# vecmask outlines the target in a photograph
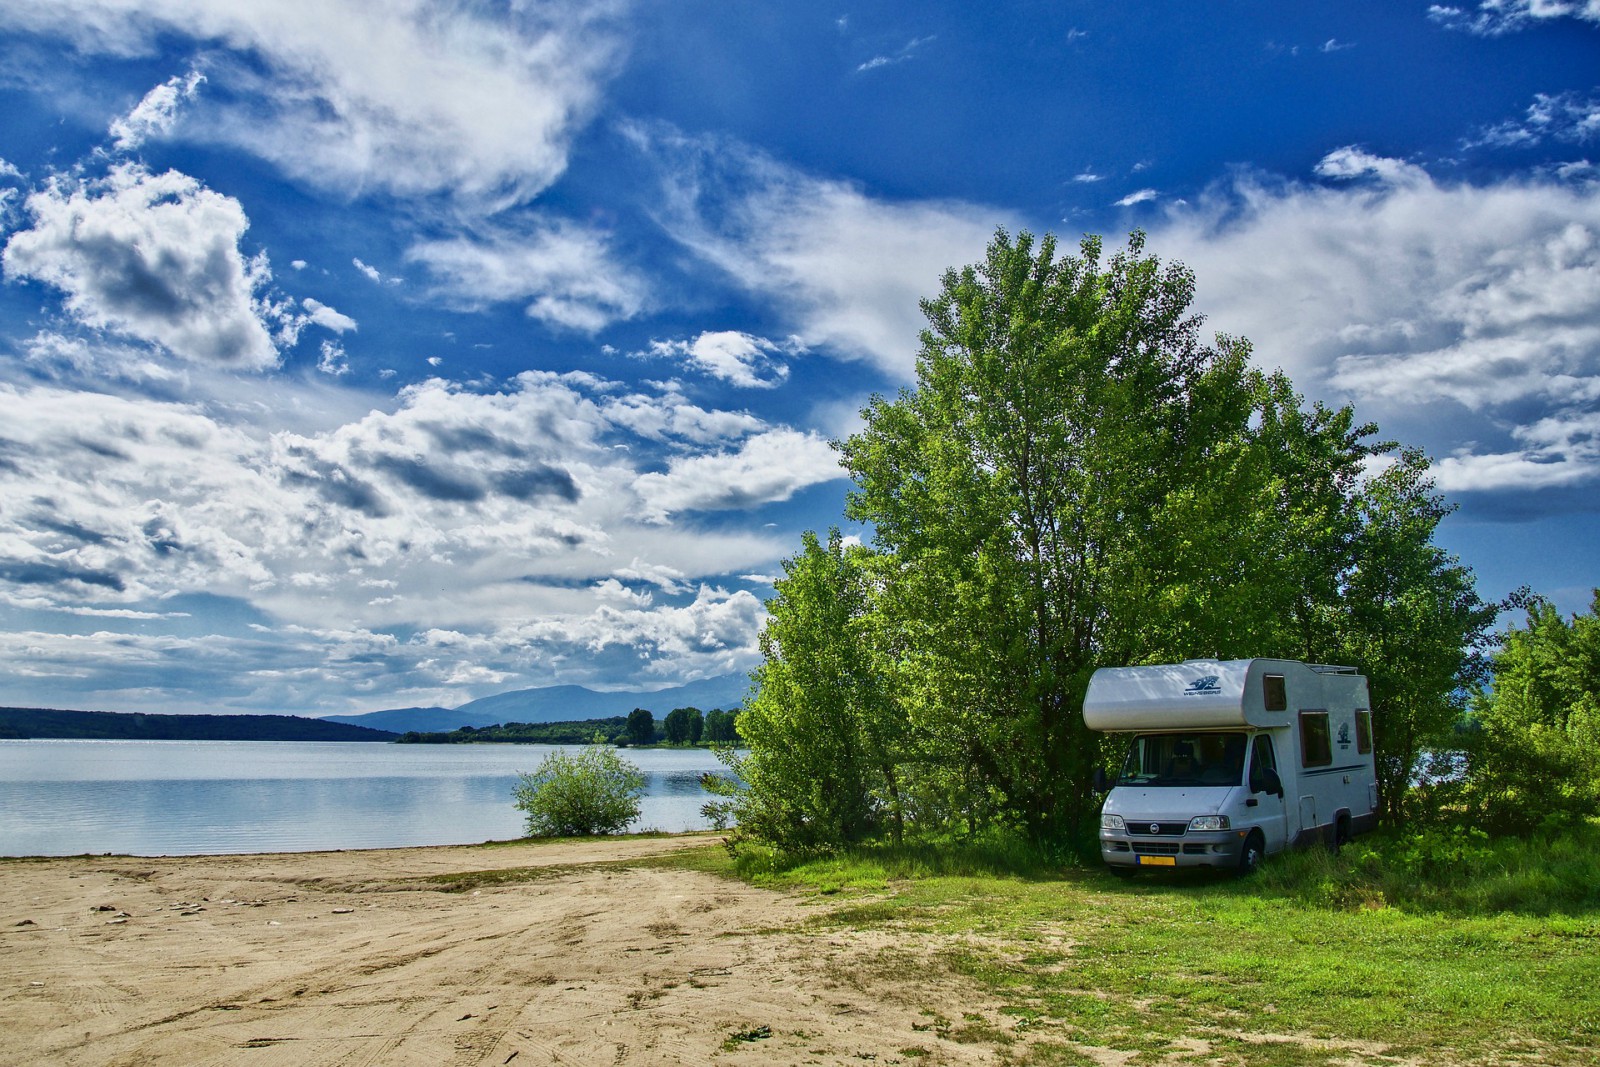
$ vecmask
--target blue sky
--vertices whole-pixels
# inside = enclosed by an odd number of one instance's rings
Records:
[[[1440,541],[1476,569],[1486,599],[1527,584],[1569,611],[1586,608],[1600,565],[1600,17],[1600,0],[1461,2],[855,4],[233,0],[7,0],[0,26],[0,703],[117,710],[334,713],[465,700],[535,684],[652,689],[751,668],[770,582],[804,530],[839,523],[845,487],[827,440],[852,432],[866,398],[910,383],[921,313],[943,269],[976,260],[997,227],[1120,240],[1141,227],[1157,255],[1191,265],[1210,328],[1250,338],[1261,366],[1285,368],[1308,397],[1343,404],[1434,457],[1437,483],[1459,505]]]

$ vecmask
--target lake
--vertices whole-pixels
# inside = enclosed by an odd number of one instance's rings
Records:
[[[555,745],[401,745],[374,743],[75,740],[0,740],[0,856],[84,854],[186,855],[464,844],[521,837],[525,823],[511,796],[519,772],[534,770]],[[709,798],[698,785],[702,772],[722,770],[711,751],[699,749],[627,749],[619,753],[647,776],[641,816],[631,828],[675,832],[708,827],[699,807]]]

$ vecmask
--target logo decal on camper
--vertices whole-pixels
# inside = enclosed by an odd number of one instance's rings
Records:
[[[1348,747],[1350,743],[1350,727],[1348,723],[1341,723],[1339,729],[1337,737],[1337,743],[1342,747]]]
[[[1185,695],[1202,695],[1220,692],[1220,676],[1203,676],[1193,680],[1185,691]]]

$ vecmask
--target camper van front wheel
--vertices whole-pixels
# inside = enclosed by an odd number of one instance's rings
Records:
[[[1252,874],[1259,869],[1263,859],[1265,846],[1264,839],[1259,830],[1254,830],[1249,835],[1240,851],[1238,866],[1238,874],[1242,877]]]

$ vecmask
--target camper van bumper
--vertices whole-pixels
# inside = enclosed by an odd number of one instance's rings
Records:
[[[1108,865],[1118,867],[1184,868],[1203,867],[1236,867],[1245,836],[1235,830],[1213,831],[1189,831],[1179,836],[1166,837],[1134,836],[1123,831],[1102,830],[1100,836],[1102,858]]]

